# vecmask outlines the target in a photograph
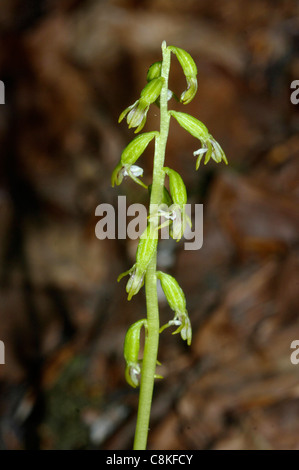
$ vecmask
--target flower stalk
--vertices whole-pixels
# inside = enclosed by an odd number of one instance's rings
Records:
[[[191,227],[191,222],[185,213],[185,205],[187,201],[187,191],[182,178],[175,170],[164,166],[166,146],[169,132],[170,120],[173,116],[180,126],[201,142],[201,148],[193,153],[197,156],[196,169],[198,169],[201,159],[205,153],[205,165],[211,158],[217,163],[222,161],[228,163],[221,147],[211,135],[205,125],[193,117],[185,113],[168,110],[168,102],[175,94],[168,89],[168,83],[172,53],[177,57],[186,78],[187,88],[181,95],[180,102],[187,105],[194,97],[197,90],[197,68],[190,54],[180,48],[169,46],[163,40],[162,47],[162,61],[156,62],[150,67],[146,77],[148,82],[141,92],[140,98],[121,113],[119,122],[125,118],[129,128],[136,128],[135,133],[141,131],[145,124],[149,106],[155,103],[160,109],[160,131],[143,133],[136,137],[123,151],[119,162],[113,172],[111,181],[112,186],[121,184],[125,176],[131,177],[135,182],[149,191],[150,197],[148,224],[138,243],[135,264],[127,271],[119,276],[118,280],[129,274],[126,289],[129,301],[145,285],[147,317],[136,322],[129,328],[125,338],[124,353],[126,364],[125,376],[128,383],[135,388],[140,385],[139,401],[134,442],[134,450],[146,450],[155,377],[162,378],[156,371],[159,341],[159,333],[170,327],[177,327],[173,334],[180,333],[182,339],[190,346],[192,338],[191,324],[186,306],[186,300],[183,291],[174,277],[157,270],[157,251],[159,231],[165,224],[170,225],[170,235],[178,241],[183,236],[187,222]],[[148,186],[137,177],[143,175],[143,169],[135,164],[142,154],[151,140],[155,141],[152,183]],[[160,328],[157,283],[159,281],[174,317]],[[140,335],[143,328],[145,335],[143,358],[139,359]],[[167,218],[166,222],[159,225],[159,217]],[[166,176],[168,177],[169,192],[164,185]]]
[[[157,251],[151,261],[147,269],[145,277],[145,282],[147,313],[147,341],[145,342],[144,355],[142,366],[139,402],[134,444],[134,449],[142,450],[146,448],[151,406],[154,384],[154,377],[156,368],[159,340],[159,313],[157,289],[157,278],[156,273]],[[170,118],[167,107],[168,95],[168,79],[170,67],[170,52],[167,48],[164,42],[162,48],[163,59],[162,64],[161,75],[164,79],[164,81],[160,96],[160,132],[155,143],[155,149],[153,173],[153,178],[150,201],[150,218],[155,210],[155,209],[161,202],[163,198],[163,193],[165,174],[163,170],[166,146],[169,130],[169,124]]]

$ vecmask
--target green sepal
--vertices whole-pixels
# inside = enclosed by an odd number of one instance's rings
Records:
[[[155,102],[159,96],[164,82],[164,78],[162,77],[158,77],[160,78],[155,78],[150,81],[144,88],[141,92],[140,97],[147,105],[149,105]]]
[[[169,184],[170,194],[174,204],[177,204],[181,206],[185,205],[187,202],[187,192],[186,187],[181,176],[180,177],[179,173],[174,170],[169,168],[170,167],[164,167],[163,169],[169,178]]]
[[[160,280],[161,286],[170,307],[176,314],[182,313],[186,311],[186,301],[184,293],[177,281],[174,277],[161,271],[157,271],[156,276]]]
[[[200,121],[194,117],[188,114],[170,110],[169,114],[174,117],[181,126],[182,127],[191,134],[191,135],[200,140],[207,140],[209,137],[209,133],[207,127]]]
[[[126,146],[121,155],[121,161],[123,165],[127,164],[131,165],[135,163],[145,150],[148,145],[151,141],[151,140],[159,135],[159,131],[153,131],[151,132],[143,133],[137,136]]]
[[[127,363],[133,362],[133,363],[138,361],[138,358],[140,346],[140,337],[142,326],[147,331],[147,319],[141,319],[132,324],[127,331],[125,338],[124,345],[124,357]]]

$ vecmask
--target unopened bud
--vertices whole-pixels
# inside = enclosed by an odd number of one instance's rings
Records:
[[[157,78],[159,78],[161,75],[162,62],[160,61],[153,63],[150,67],[147,74],[147,81],[149,82],[154,79]]]

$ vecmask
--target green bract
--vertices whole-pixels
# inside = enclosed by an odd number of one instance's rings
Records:
[[[186,78],[187,84],[187,89],[181,95],[180,101],[184,104],[188,104],[194,97],[197,91],[197,68],[195,63],[189,53],[182,49],[174,46],[167,47],[175,54],[182,68]]]

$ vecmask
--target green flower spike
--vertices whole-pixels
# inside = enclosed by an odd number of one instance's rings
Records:
[[[165,325],[160,328],[160,333],[166,328],[170,326],[178,326],[177,330],[173,334],[180,333],[183,340],[187,340],[187,344],[190,345],[192,338],[192,332],[190,320],[186,308],[186,301],[185,296],[183,291],[174,277],[158,270],[156,274],[161,283],[161,286],[171,309],[175,312],[174,318]]]
[[[197,68],[195,63],[189,53],[182,49],[174,46],[167,47],[175,54],[182,68],[186,78],[187,84],[187,88],[181,95],[180,101],[184,104],[188,104],[194,97],[197,91],[198,86],[197,81]]]
[[[136,251],[136,259],[132,267],[118,277],[118,281],[128,274],[126,290],[129,301],[141,288],[145,283],[146,309],[146,319],[139,320],[130,327],[125,337],[124,354],[126,365],[125,377],[128,383],[135,388],[140,385],[139,400],[133,450],[145,450],[150,426],[150,416],[155,378],[162,377],[156,375],[156,367],[159,348],[159,335],[165,328],[172,327],[173,334],[180,334],[181,338],[190,346],[192,339],[192,329],[186,306],[186,299],[183,291],[174,277],[157,270],[157,263],[159,230],[165,226],[169,228],[170,236],[177,240],[181,239],[185,231],[186,224],[191,222],[187,214],[187,194],[185,185],[180,175],[174,170],[165,166],[165,153],[167,146],[171,117],[200,142],[200,148],[193,153],[196,158],[196,168],[197,170],[203,157],[205,165],[211,158],[216,162],[227,161],[222,149],[201,121],[185,113],[169,110],[168,101],[172,97],[184,104],[190,103],[197,91],[197,67],[191,56],[183,49],[173,46],[168,46],[164,40],[161,45],[162,53],[162,60],[152,64],[148,70],[146,79],[147,83],[137,100],[120,114],[119,123],[125,118],[129,127],[134,129],[136,134],[141,131],[146,122],[147,114],[151,104],[158,105],[160,118],[160,132],[144,133],[135,138],[125,149],[112,175],[112,186],[120,184],[125,176],[129,176],[137,183],[147,187],[139,179],[143,172],[137,161],[151,140],[156,138],[153,162],[153,174],[152,183],[147,188],[150,195],[148,222],[146,229],[141,236]],[[180,100],[169,88],[169,77],[172,53],[176,56],[186,79],[187,87],[180,95]],[[171,320],[160,327],[159,313],[158,280],[171,310]],[[143,357],[141,358],[140,342],[142,328],[144,328],[144,344]],[[163,183],[167,180],[167,190]]]
[[[153,256],[156,251],[158,242],[158,236],[157,229],[154,230],[150,223],[141,236],[138,245],[136,253],[136,262],[131,269],[121,274],[118,278],[118,283],[125,275],[130,275],[129,279],[126,286],[126,291],[128,294],[128,300],[131,300],[132,296],[137,294],[143,285],[144,281],[144,276],[147,268]]]
[[[121,122],[126,116],[127,123],[129,128],[136,127],[135,133],[138,133],[144,127],[148,110],[151,104],[155,102],[159,96],[164,82],[164,78],[160,77],[159,78],[155,78],[150,81],[141,92],[140,99],[136,101],[130,106],[125,109],[121,114],[119,118],[118,122]]]

